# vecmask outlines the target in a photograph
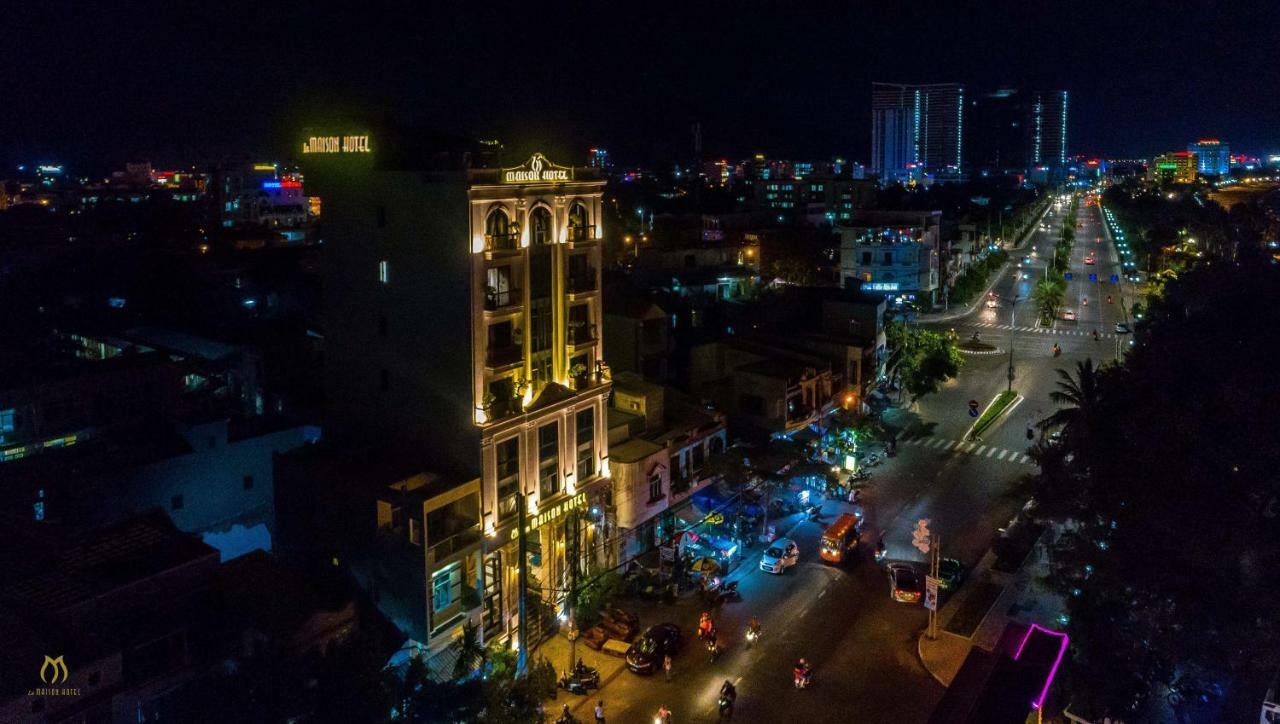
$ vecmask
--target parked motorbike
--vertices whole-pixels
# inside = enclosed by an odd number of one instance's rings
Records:
[[[806,510],[806,517],[810,520],[816,520],[821,516],[822,508],[821,504],[816,504],[809,506]]]
[[[558,682],[559,687],[573,694],[585,695],[589,689],[598,689],[600,684],[600,675],[598,670],[586,664],[580,659],[571,671],[567,671],[561,676]]]
[[[702,594],[705,602],[711,605],[718,605],[726,601],[740,597],[737,581],[724,582],[718,577],[712,579],[703,589]]]

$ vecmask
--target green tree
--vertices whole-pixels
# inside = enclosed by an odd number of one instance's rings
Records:
[[[941,383],[956,376],[963,364],[964,360],[953,336],[917,327],[905,325],[894,331],[896,347],[891,350],[889,365],[894,375],[909,394],[913,403],[923,396],[937,391]]]
[[[453,675],[455,679],[463,679],[484,665],[489,650],[481,643],[479,627],[470,621],[466,621],[463,626],[462,634],[452,645],[455,656]]]
[[[1058,278],[1046,278],[1036,283],[1032,293],[1032,297],[1041,318],[1047,320],[1055,317],[1065,299],[1065,286]]]

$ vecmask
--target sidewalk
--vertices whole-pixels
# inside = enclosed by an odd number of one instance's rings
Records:
[[[918,639],[918,653],[922,663],[933,678],[948,687],[974,646],[988,652],[994,651],[1009,623],[1035,623],[1056,630],[1062,627],[1058,617],[1064,612],[1063,602],[1040,582],[1048,572],[1048,546],[1054,532],[1048,529],[1041,537],[1020,569],[1014,574],[1003,573],[992,568],[996,558],[990,549],[974,570],[971,578],[954,597],[944,604],[938,615],[938,638],[931,641],[923,631]],[[1002,589],[970,636],[963,636],[944,630],[969,597],[974,595],[981,582],[997,585]]]

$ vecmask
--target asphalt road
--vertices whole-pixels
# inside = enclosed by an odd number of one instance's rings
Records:
[[[779,576],[759,572],[757,561],[749,560],[732,577],[739,579],[742,601],[726,604],[716,618],[725,651],[713,665],[692,633],[697,606],[674,607],[672,613],[691,638],[676,660],[674,682],[623,672],[591,699],[604,698],[610,722],[651,722],[660,705],[672,709],[675,722],[718,720],[717,693],[724,679],[734,681],[740,694],[735,719],[742,721],[925,722],[945,690],[927,674],[917,657],[916,640],[928,617],[921,605],[891,601],[886,576],[868,554],[883,533],[890,560],[910,561],[924,569],[924,556],[909,545],[916,520],[928,517],[946,555],[972,567],[988,548],[995,532],[1022,503],[1006,495],[1010,485],[1036,468],[1026,460],[1026,425],[1054,410],[1048,396],[1057,382],[1056,368],[1069,368],[1089,355],[1099,360],[1115,354],[1114,322],[1122,318],[1114,285],[1088,282],[1088,274],[1096,269],[1102,280],[1119,271],[1118,259],[1102,230],[1099,210],[1082,204],[1071,265],[1075,278],[1069,285],[1068,298],[1081,317],[1076,324],[1060,322],[1052,330],[1035,331],[1030,303],[1015,310],[980,308],[971,315],[938,325],[967,335],[975,331],[1006,354],[969,356],[960,376],[907,412],[898,411],[894,420],[910,423],[912,442],[900,444],[898,455],[877,468],[864,498],[866,521],[862,538],[865,555],[844,568],[822,563],[816,553],[823,528],[848,504],[828,500],[821,522],[801,522],[789,533],[801,548],[801,564]],[[984,404],[1005,387],[1010,341],[1014,349],[1015,388],[1025,399],[964,453],[957,450],[971,424],[966,402],[972,398]],[[994,289],[999,296],[1028,295],[1032,282],[1044,275],[1044,264],[1035,259],[1006,273]],[[1066,206],[1048,216],[1049,231],[1037,232],[1022,254],[1051,252]],[[815,687],[799,692],[792,687],[792,665],[802,655],[814,665]],[[762,619],[763,638],[749,649],[740,635],[752,615]],[[1050,345],[1060,343],[1064,355],[1054,359]],[[1097,255],[1094,266],[1083,263],[1088,253]],[[1091,338],[1095,328],[1104,335],[1101,341]],[[1104,302],[1110,290],[1116,305]]]

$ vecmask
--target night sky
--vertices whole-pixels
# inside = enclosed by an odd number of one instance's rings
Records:
[[[542,147],[553,157],[581,162],[586,146],[603,145],[624,163],[691,158],[691,122],[702,121],[705,155],[821,157],[837,154],[868,160],[870,82],[964,82],[974,91],[997,86],[1067,88],[1072,92],[1069,151],[1123,157],[1179,148],[1198,137],[1218,136],[1243,153],[1280,152],[1280,3],[1270,0],[1207,3],[1113,0],[1105,3],[1023,2],[995,3],[843,2],[524,3],[426,2],[384,7],[371,3],[225,2],[106,3],[58,2],[8,3],[0,22],[0,160],[121,163],[125,158],[149,158],[161,165],[233,155],[269,155],[309,118],[341,111],[387,111],[446,130],[500,138],[516,153]]]

